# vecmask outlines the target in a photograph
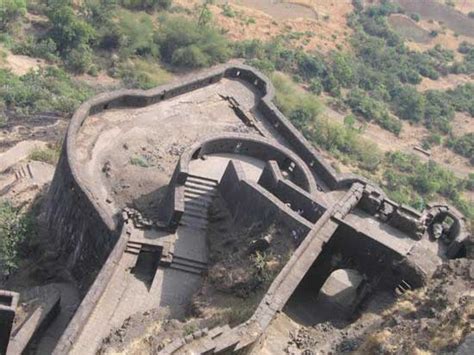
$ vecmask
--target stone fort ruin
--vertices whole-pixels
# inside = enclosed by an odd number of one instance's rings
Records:
[[[124,90],[100,95],[84,103],[72,118],[47,200],[46,213],[50,231],[59,255],[84,289],[84,296],[78,309],[55,345],[54,354],[94,354],[113,327],[120,327],[131,315],[153,309],[169,309],[169,318],[180,318],[205,278],[210,263],[208,234],[213,221],[209,219],[217,198],[223,203],[218,206],[237,226],[277,223],[283,227],[279,233],[293,245],[288,259],[271,283],[250,317],[238,325],[221,324],[212,328],[203,328],[173,339],[160,350],[161,354],[247,352],[258,349],[274,316],[299,299],[309,313],[322,311],[305,295],[323,292],[328,304],[337,305],[342,314],[353,311],[364,298],[379,289],[401,292],[424,285],[442,260],[462,256],[468,236],[464,218],[450,206],[434,204],[421,213],[391,201],[378,187],[360,176],[337,173],[274,105],[274,90],[268,79],[253,68],[242,65],[224,65],[148,91]],[[19,330],[10,330],[15,306],[13,295],[0,293],[0,344],[5,349]],[[255,248],[267,248],[273,241],[263,238],[255,241]]]

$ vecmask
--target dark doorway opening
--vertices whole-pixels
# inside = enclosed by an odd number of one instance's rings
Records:
[[[138,255],[136,263],[134,267],[131,271],[135,276],[138,279],[142,281],[150,288],[160,261],[161,253],[161,249],[149,250],[144,250],[142,249]]]
[[[13,297],[8,295],[0,295],[0,305],[9,307],[11,306],[13,301]]]

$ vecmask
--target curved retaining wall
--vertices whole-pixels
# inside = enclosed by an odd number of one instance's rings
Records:
[[[160,205],[160,214],[162,217],[162,222],[171,229],[176,229],[184,212],[184,185],[189,174],[189,164],[193,159],[197,159],[205,155],[224,153],[237,154],[252,157],[266,162],[271,161],[277,162],[280,169],[285,170],[291,170],[289,173],[292,181],[299,187],[310,194],[319,194],[322,200],[324,196],[318,192],[316,183],[313,176],[302,160],[290,150],[274,142],[259,136],[254,136],[246,134],[224,134],[208,136],[193,145],[182,154],[179,160],[172,177],[165,196]]]
[[[80,279],[86,274],[91,276],[105,260],[117,240],[119,232],[119,217],[111,214],[106,202],[98,199],[90,187],[97,183],[82,174],[76,151],[76,139],[82,125],[89,115],[113,108],[126,107],[143,107],[216,83],[224,77],[241,79],[254,86],[260,93],[262,97],[257,106],[265,118],[288,142],[292,149],[311,170],[321,177],[325,184],[332,189],[346,187],[355,182],[368,182],[363,178],[353,175],[338,175],[321,157],[273,104],[274,90],[268,79],[260,73],[247,66],[237,66],[223,65],[173,84],[163,86],[149,90],[123,90],[99,95],[81,105],[72,117],[61,154],[60,160],[50,190],[46,211],[47,220],[52,232],[52,236],[57,243],[57,250],[68,258],[68,264]],[[298,163],[307,170],[304,164]],[[89,279],[84,284],[90,284]]]
[[[118,243],[121,220],[112,214],[105,201],[99,200],[90,187],[98,182],[91,180],[82,173],[77,154],[76,139],[83,123],[91,115],[111,108],[126,107],[143,107],[216,83],[224,77],[241,79],[254,86],[262,96],[256,107],[264,118],[288,143],[297,156],[294,161],[304,174],[296,174],[300,183],[306,184],[305,179],[309,170],[320,178],[330,190],[350,187],[353,183],[360,182],[365,186],[369,183],[365,178],[350,174],[337,174],[276,107],[273,103],[274,90],[267,78],[250,67],[224,65],[202,73],[177,83],[146,91],[138,90],[123,90],[99,95],[81,105],[72,118],[68,129],[58,165],[50,189],[46,206],[46,217],[59,254],[66,258],[69,266],[85,286],[89,285],[99,269],[103,265],[102,271],[90,289],[80,308],[59,344],[57,349],[66,350],[87,320],[106,283],[114,264],[105,262],[114,247],[114,252],[109,256],[113,259],[117,258],[124,244]],[[173,211],[180,212],[184,207],[182,203],[182,189],[176,188],[169,199]],[[289,262],[277,279],[274,287],[287,278],[295,279],[295,275],[290,275],[286,272],[296,266]],[[310,235],[330,217],[327,213],[318,220]],[[321,236],[306,238],[303,243],[322,243]],[[173,177],[178,183],[182,177],[179,172],[183,167],[178,166]],[[217,148],[212,144],[204,148],[203,153]],[[314,180],[309,179],[309,190],[313,189]],[[302,252],[307,249],[302,245],[298,252]],[[270,297],[273,293],[271,288],[266,298]],[[266,321],[270,314],[262,314]],[[261,316],[255,313],[253,319]],[[455,240],[459,241],[460,237],[456,235]],[[299,257],[295,255],[292,260]]]

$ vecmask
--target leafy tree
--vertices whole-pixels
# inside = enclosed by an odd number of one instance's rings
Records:
[[[474,133],[468,133],[464,135],[456,138],[453,138],[447,141],[447,145],[453,150],[457,153],[468,158],[472,158],[471,159],[474,164]]]
[[[121,2],[124,7],[137,10],[162,10],[167,9],[171,6],[172,2],[172,0],[122,0]]]
[[[26,0],[0,0],[0,30],[5,31],[11,23],[12,23],[20,17],[26,14]]]
[[[305,53],[302,53],[297,56],[297,62],[298,72],[305,80],[309,80],[314,78],[321,77],[326,73],[326,65],[322,58],[318,57],[309,55]]]
[[[331,58],[332,64],[332,73],[341,86],[346,88],[352,86],[355,80],[354,64],[349,56],[341,53],[334,53]]]
[[[178,66],[192,68],[208,66],[220,62],[226,61],[230,55],[230,48],[226,39],[218,32],[210,26],[201,27],[193,21],[182,17],[169,17],[162,22],[159,30],[155,38],[156,43],[159,45],[162,58],[165,62]]]
[[[25,241],[31,229],[31,220],[21,215],[19,211],[15,209],[7,202],[0,202],[0,273],[5,276],[9,274],[18,267],[19,257],[19,251],[21,243]]]
[[[417,90],[413,87],[409,86],[397,86],[390,92],[392,100],[392,106],[394,111],[397,116],[403,119],[419,122],[423,120],[425,112],[425,99],[423,95],[419,94]]]
[[[77,14],[73,10],[70,0],[49,0],[47,14],[52,26],[48,36],[56,43],[58,51],[63,55],[67,55],[70,50],[79,48],[82,46],[88,45],[93,41],[95,34],[93,27],[91,26]]]
[[[4,69],[0,69],[0,107],[3,105],[10,110],[26,113],[32,113],[54,111],[65,113],[65,114],[72,113],[82,101],[86,100],[92,94],[92,90],[86,86],[75,82],[62,70],[54,67],[47,67],[47,68],[32,72],[19,77]]]
[[[122,58],[127,58],[132,55],[148,55],[154,57],[159,56],[159,48],[154,42],[154,28],[151,17],[147,14],[135,14],[125,10],[117,12],[118,21],[116,23],[116,33],[118,45],[120,49],[120,54]]]
[[[450,132],[451,128],[450,126],[450,122],[454,116],[454,109],[447,98],[445,93],[438,91],[432,90],[428,90],[425,94],[425,123],[428,128],[434,128],[446,133]]]
[[[384,128],[398,135],[401,130],[401,123],[397,120],[389,115],[388,111],[384,103],[373,98],[368,95],[360,89],[355,89],[350,92],[346,101],[354,113],[360,115],[368,121],[374,121]]]

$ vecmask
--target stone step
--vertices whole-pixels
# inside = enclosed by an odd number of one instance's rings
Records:
[[[212,339],[213,339],[221,335],[225,332],[231,329],[229,325],[225,324],[227,325],[217,327],[210,330],[209,331],[208,336]]]
[[[15,170],[15,177],[18,181],[19,180],[23,178],[30,177],[32,176],[30,169],[29,171],[28,166],[24,167],[26,166],[22,164]],[[28,172],[27,170],[28,169]]]
[[[173,269],[181,271],[198,275],[202,275],[202,271],[193,267],[177,264],[173,262],[169,267],[171,268],[169,269]]]
[[[208,226],[208,224],[207,220],[197,219],[196,219],[192,217],[186,217],[188,218],[183,217],[180,222],[180,225],[195,229],[206,230]]]
[[[208,197],[214,199],[217,195],[217,193],[215,192],[206,192],[198,190],[190,189],[186,188],[184,191],[184,194],[193,197]]]
[[[204,194],[197,193],[193,191],[191,191],[185,190],[184,195],[186,197],[193,199],[205,200],[211,202],[214,200],[215,196]]]
[[[207,270],[208,265],[207,264],[200,261],[190,259],[178,256],[174,255],[176,256],[173,256],[172,264],[176,264],[189,267],[194,268],[197,270],[201,270],[202,271]]]
[[[203,200],[195,199],[197,198],[187,197],[185,196],[184,200],[185,202],[185,207],[188,206],[207,208],[212,204],[212,201]]]
[[[187,212],[191,213],[200,214],[207,217],[208,213],[208,209],[207,206],[199,205],[195,205],[191,203],[187,204],[185,204],[184,212],[187,213]]]
[[[407,292],[412,290],[412,288],[410,284],[409,284],[404,280],[402,280],[400,284],[397,286],[395,290],[396,294],[401,295],[402,295]]]
[[[186,215],[186,214],[182,216],[181,221],[187,225],[196,226],[203,226],[207,227],[209,223],[207,219],[205,218],[200,218],[188,215]]]
[[[153,252],[157,250],[157,247],[132,241],[128,241],[127,243],[126,250],[124,251],[134,254],[139,254],[141,250],[142,251],[148,251]]]
[[[216,191],[217,187],[215,186],[211,186],[206,184],[202,184],[198,182],[190,181],[186,181],[184,186],[187,188],[190,188],[207,192],[208,191]]]
[[[216,186],[218,185],[218,181],[214,179],[209,178],[195,175],[191,174],[188,174],[187,181],[190,181],[199,182],[203,184],[208,184],[212,186]]]
[[[136,249],[137,248],[131,248],[127,246],[125,250],[125,252],[130,254],[137,255],[139,254],[141,249],[140,248]]]
[[[192,210],[190,210],[185,208],[184,216],[190,216],[196,218],[202,219],[204,220],[208,220],[208,215],[206,211]]]

